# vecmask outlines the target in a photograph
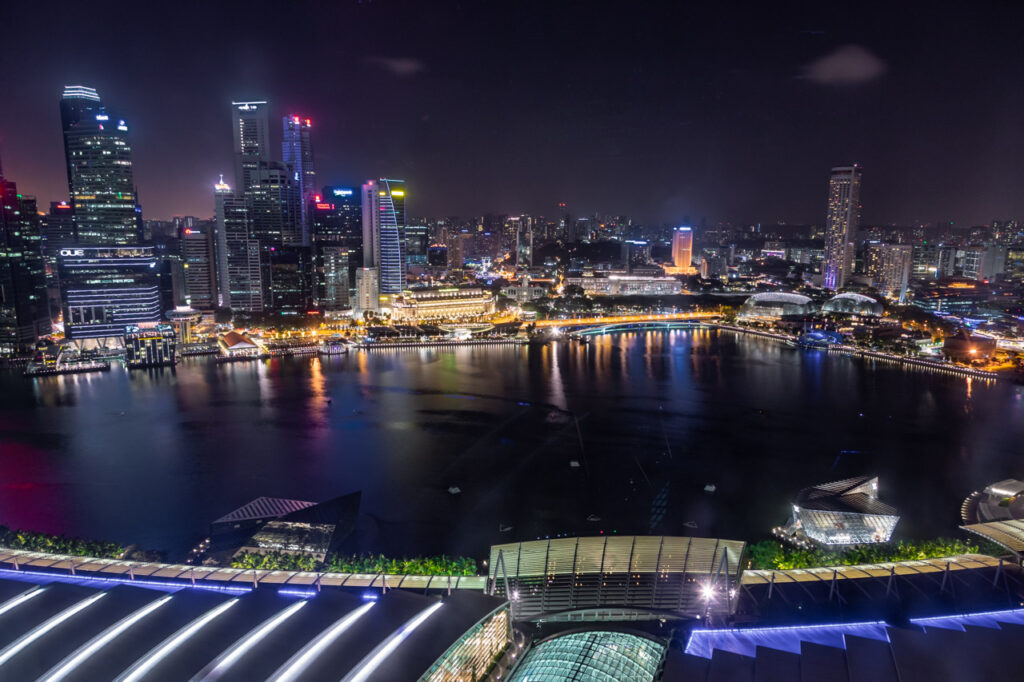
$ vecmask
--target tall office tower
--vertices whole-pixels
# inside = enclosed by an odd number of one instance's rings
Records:
[[[183,261],[184,281],[186,304],[197,310],[212,310],[218,307],[218,287],[214,235],[214,224],[208,221],[203,221],[191,226],[182,226],[180,234],[181,256]]]
[[[860,202],[861,179],[862,171],[859,165],[832,168],[829,187],[828,209],[825,229],[824,284],[825,289],[837,290],[843,287],[852,270],[852,243],[854,234],[859,227],[861,207]]]
[[[458,232],[449,235],[447,247],[448,247],[448,269],[462,269],[464,265],[466,256],[466,243],[471,239],[471,235]]]
[[[913,245],[913,255],[912,278],[919,279],[935,279],[937,275],[938,253],[938,245],[933,242],[926,241],[923,243]]]
[[[672,254],[673,266],[676,268],[687,269],[692,266],[692,247],[693,237],[692,228],[685,226],[675,227],[673,232],[672,245]]]
[[[298,116],[287,116],[282,119],[283,126],[282,158],[284,163],[292,168],[292,181],[296,184],[300,202],[301,219],[304,227],[304,244],[308,245],[311,228],[309,210],[316,192],[316,175],[310,136],[311,126],[311,119]]]
[[[256,313],[263,311],[262,284],[259,241],[252,236],[245,198],[232,191],[222,178],[215,186],[216,242],[220,296],[220,305],[239,312]]]
[[[286,245],[282,246],[263,247],[262,253],[264,296],[264,308],[283,315],[295,315],[304,314],[312,307],[315,295],[314,288],[313,266],[310,248],[299,245]]]
[[[300,204],[298,194],[298,187],[294,182],[288,166],[278,162],[260,162],[249,176],[251,184],[246,187],[245,197],[249,211],[250,228],[252,233],[264,249],[274,246],[293,245],[301,245],[303,240]]]
[[[991,281],[998,275],[1005,271],[1007,252],[1005,248],[994,246],[968,246],[957,252],[957,257],[960,262],[959,268],[965,278],[981,281]]]
[[[364,268],[376,268],[380,295],[390,296],[400,293],[405,286],[405,214],[405,182],[400,180],[381,179],[377,182],[370,180],[362,186],[362,201]]]
[[[880,253],[879,261],[878,274],[875,280],[876,286],[882,294],[901,303],[905,302],[908,284],[913,264],[913,247],[909,245],[900,245],[889,244],[876,247]]]
[[[38,339],[52,332],[48,307],[45,268],[42,251],[42,233],[35,198],[18,194],[16,184],[5,180],[0,168],[0,357],[32,352]]]
[[[271,161],[268,119],[268,103],[264,101],[251,101],[249,102],[232,102],[232,120],[235,161],[235,187],[239,193],[243,193],[256,181],[256,173],[261,163],[266,163]]]
[[[405,227],[406,243],[406,264],[410,266],[423,266],[427,264],[427,250],[430,244],[429,235],[429,231],[427,226],[410,226]]]
[[[348,306],[350,299],[350,254],[348,248],[340,246],[322,246],[317,252],[317,305],[327,311],[339,310]]]
[[[325,279],[330,271],[337,272],[339,253],[336,249],[344,249],[349,260],[344,272],[349,280],[345,286],[349,289],[354,285],[353,278],[356,269],[362,266],[362,220],[359,191],[351,187],[337,186],[323,187],[323,193],[315,195],[311,210],[312,245],[318,297],[323,296],[328,283]],[[328,257],[328,249],[334,249]],[[348,300],[347,290],[344,300]]]
[[[173,285],[168,261],[157,257],[152,246],[81,246],[62,250],[57,258],[59,262],[65,338],[77,343],[95,339],[104,346],[112,340],[120,344],[128,327],[159,323],[163,320],[164,312],[173,308]]]
[[[358,314],[367,311],[375,311],[379,309],[379,297],[378,292],[379,288],[378,273],[376,268],[361,267],[357,269],[355,275],[355,282],[356,298],[353,304],[354,311]]]
[[[531,267],[533,263],[532,261],[533,245],[533,233],[532,228],[529,223],[529,218],[524,216],[525,221],[521,220],[516,235],[516,264],[520,267]]]
[[[76,241],[72,206],[68,201],[50,202],[50,212],[42,217],[42,249],[45,266],[46,280],[50,314],[51,319],[59,318],[60,303],[57,258],[60,249],[75,245]]]
[[[138,206],[133,177],[131,150],[127,140],[128,128],[125,121],[107,113],[95,89],[82,86],[65,86],[60,104],[69,190],[78,242],[82,244],[103,245],[124,245],[138,243],[141,239],[141,212]]]

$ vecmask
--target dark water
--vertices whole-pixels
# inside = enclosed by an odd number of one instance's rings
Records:
[[[28,379],[14,373],[0,373],[0,524],[134,543],[179,555],[205,534],[208,522],[259,495],[319,500],[362,489],[363,504],[357,539],[361,548],[400,553],[453,552],[482,555],[490,543],[560,534],[655,533],[758,539],[786,518],[790,496],[805,485],[866,473],[881,475],[881,495],[902,511],[898,536],[955,534],[962,497],[994,480],[1024,476],[1024,403],[1019,385],[955,378],[789,348],[772,341],[709,330],[610,334],[588,346],[502,347],[363,352],[332,358],[291,358],[227,365],[193,358],[174,369]]]

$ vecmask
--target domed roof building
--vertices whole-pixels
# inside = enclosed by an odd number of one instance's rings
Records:
[[[825,302],[822,307],[822,313],[844,314],[864,316],[881,316],[884,308],[880,303],[871,297],[855,293],[840,293]]]
[[[809,298],[800,294],[776,292],[757,293],[746,299],[738,312],[738,317],[742,319],[755,320],[775,320],[788,316],[799,316],[812,314],[815,310],[814,302]]]

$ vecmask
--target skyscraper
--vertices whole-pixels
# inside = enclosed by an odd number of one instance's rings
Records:
[[[828,289],[835,290],[843,287],[852,270],[852,243],[854,232],[858,229],[860,220],[860,210],[861,168],[857,165],[832,168],[829,186],[828,209],[825,230],[825,245],[823,286]]]
[[[141,217],[134,185],[131,152],[127,139],[128,128],[124,120],[110,114],[106,111],[96,90],[82,86],[66,86],[60,103],[70,200],[78,243],[95,245],[124,245],[138,243],[141,238]]]
[[[199,310],[212,310],[218,307],[218,292],[214,240],[214,227],[212,223],[204,221],[190,227],[182,227],[180,234],[181,254],[183,261],[184,279],[186,302],[192,308]]]
[[[33,351],[37,339],[51,333],[42,247],[40,220],[34,198],[18,194],[16,184],[5,180],[0,168],[0,357]]]
[[[418,266],[427,264],[427,251],[430,242],[429,237],[429,231],[428,227],[424,225],[412,226],[406,226],[405,232],[406,236],[406,264],[409,266]]]
[[[310,210],[316,190],[316,176],[311,143],[311,119],[293,115],[284,117],[283,124],[282,161],[292,169],[292,182],[297,185],[303,229],[303,243],[308,245],[311,231]]]
[[[379,291],[381,295],[389,296],[400,293],[405,286],[405,248],[405,184],[403,180],[381,179],[376,182],[371,180],[362,186],[362,211],[363,221],[364,267],[377,269]]]
[[[303,243],[303,231],[297,186],[294,182],[289,167],[279,162],[259,162],[256,168],[248,175],[250,184],[245,189],[245,197],[248,207],[251,232],[264,248],[287,245],[299,245]]]
[[[692,243],[693,239],[692,228],[685,226],[675,227],[673,232],[672,247],[672,253],[673,267],[681,269],[689,269],[692,265]]]
[[[268,114],[268,103],[264,101],[250,101],[248,102],[232,102],[234,148],[235,162],[235,188],[240,193],[244,193],[255,181],[257,171],[261,162],[270,162]]]
[[[532,228],[529,217],[523,216],[518,227],[516,234],[516,265],[520,267],[532,267],[533,240],[533,235]]]
[[[216,246],[220,284],[220,305],[241,312],[262,312],[262,282],[260,262],[260,246],[258,240],[252,237],[245,198],[234,192],[222,179],[215,186]]]
[[[875,280],[876,286],[882,294],[901,303],[905,301],[910,276],[913,264],[913,247],[909,245],[885,244],[877,247],[878,257],[877,276]]]

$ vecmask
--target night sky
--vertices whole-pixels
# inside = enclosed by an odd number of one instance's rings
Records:
[[[6,176],[42,203],[67,197],[58,102],[64,83],[97,87],[109,111],[128,120],[144,217],[213,214],[212,186],[220,172],[231,173],[230,100],[270,99],[272,129],[280,138],[280,115],[295,113],[311,116],[320,184],[351,183],[385,175],[408,180],[410,215],[432,216],[524,212],[553,215],[558,201],[567,201],[572,214],[621,213],[646,222],[822,222],[829,167],[854,162],[864,165],[864,221],[903,224],[944,220],[973,225],[1024,214],[1024,10],[1009,6],[961,2],[950,8],[924,3],[837,3],[731,5],[712,3],[409,2],[336,2],[216,3],[5,3],[0,27],[0,156]]]

